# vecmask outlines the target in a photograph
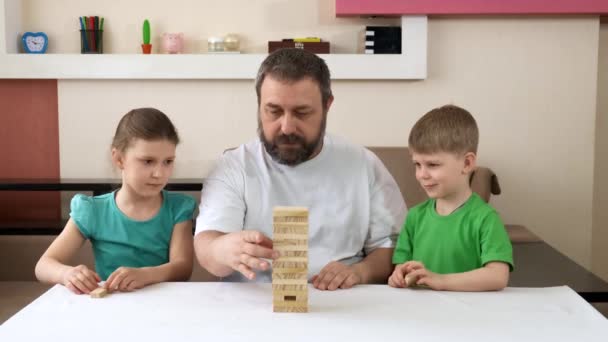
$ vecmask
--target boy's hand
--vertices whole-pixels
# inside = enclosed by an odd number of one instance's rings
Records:
[[[405,263],[406,274],[404,278],[404,282],[406,283],[406,287],[416,285],[421,286],[426,286],[434,290],[442,290],[444,287],[444,275],[439,274],[432,272],[425,268],[423,264],[415,261],[410,261],[412,262]]]
[[[403,264],[396,265],[394,272],[389,278],[389,286],[400,288],[404,288],[419,285],[427,286],[434,290],[440,290],[443,288],[444,276],[430,271],[425,268],[424,264],[418,261],[409,261]]]
[[[62,277],[62,284],[70,290],[76,294],[90,293],[90,292],[98,287],[98,282],[102,280],[96,273],[88,268],[84,265],[79,265],[74,267],[68,268],[64,273]]]
[[[405,268],[406,263],[405,263],[403,264],[396,265],[394,270],[388,280],[388,285],[392,287],[399,288],[407,287],[404,278],[406,273]]]
[[[148,277],[146,271],[140,268],[119,267],[109,276],[104,285],[104,287],[110,291],[117,291],[128,292],[132,291],[136,289],[141,289],[149,283]]]
[[[402,288],[410,286],[415,284],[416,279],[411,276],[408,277],[409,273],[419,269],[424,269],[424,264],[420,262],[416,261],[408,261],[408,262],[395,266],[395,269],[393,273],[389,278],[389,285],[393,287]],[[407,276],[407,281],[405,280]]]

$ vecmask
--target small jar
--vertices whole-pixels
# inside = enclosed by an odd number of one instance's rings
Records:
[[[229,51],[234,52],[239,51],[240,44],[239,41],[239,37],[235,34],[229,34],[224,37],[224,47],[225,51]]]
[[[219,37],[211,37],[209,38],[208,39],[208,52],[220,52],[224,51],[224,39]]]

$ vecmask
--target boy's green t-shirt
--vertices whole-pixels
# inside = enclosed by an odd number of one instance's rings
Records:
[[[497,261],[507,263],[512,271],[513,267],[512,247],[506,230],[497,212],[474,192],[462,206],[452,213],[446,216],[439,215],[435,209],[435,199],[430,199],[412,208],[408,214],[403,229],[400,234],[393,255],[393,264],[399,264],[413,260],[422,262],[428,270],[439,274],[460,273],[470,271],[481,267],[490,262]]]
[[[70,215],[75,222],[83,236],[91,241],[95,259],[95,268],[100,277],[105,280],[119,267],[144,267],[161,265],[169,261],[169,248],[174,226],[178,223],[192,219],[196,201],[187,195],[169,192],[162,190],[163,201],[161,207],[154,217],[145,221],[137,221],[131,219],[122,213],[116,205],[114,192],[99,196],[92,197],[79,194],[74,196],[71,202],[71,211]]]

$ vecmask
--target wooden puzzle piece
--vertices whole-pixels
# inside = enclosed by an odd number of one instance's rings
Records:
[[[418,278],[415,276],[411,274],[407,274],[404,278],[404,282],[405,280],[406,287],[419,288],[424,288],[429,289],[431,288],[427,285],[423,284],[417,284]]]
[[[101,287],[98,287],[98,288],[90,292],[90,296],[93,298],[101,298],[105,297],[108,293],[108,292],[105,288]]]
[[[414,276],[410,274],[407,274],[404,279],[406,286],[409,287],[413,285],[416,285],[416,280],[418,279]]]

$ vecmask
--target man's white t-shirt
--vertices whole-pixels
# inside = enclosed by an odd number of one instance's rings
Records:
[[[295,166],[288,166],[275,162],[258,139],[224,153],[213,172],[205,179],[201,197],[200,211],[196,223],[196,234],[206,230],[215,230],[226,233],[246,230],[258,230],[272,239],[272,211],[274,206],[290,206],[307,207],[309,211],[309,279],[333,260],[349,264],[357,262],[376,248],[392,248],[404,220],[407,210],[399,189],[395,181],[376,155],[361,146],[354,145],[332,135],[325,135],[321,152],[312,159]],[[256,281],[271,282],[271,271],[257,272]],[[223,279],[231,281],[248,281],[237,271]]]

